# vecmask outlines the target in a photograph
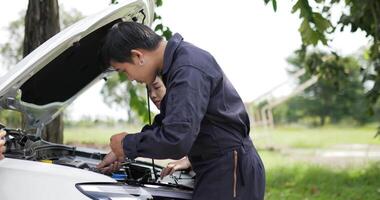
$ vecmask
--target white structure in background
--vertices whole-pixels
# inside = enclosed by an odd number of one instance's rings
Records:
[[[276,93],[284,89],[284,88],[293,84],[295,79],[306,73],[305,69],[301,69],[292,75],[290,78],[276,86],[267,92],[261,95],[250,103],[249,104],[249,109],[251,120],[255,126],[274,127],[274,123],[272,111],[275,107],[285,102],[289,99],[298,94],[317,82],[318,78],[317,76],[313,76],[308,80],[296,86],[295,88],[291,89],[290,93],[276,97]],[[264,104],[262,103],[266,104],[263,107],[259,108],[260,104]]]

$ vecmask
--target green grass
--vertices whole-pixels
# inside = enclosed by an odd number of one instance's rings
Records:
[[[305,165],[295,165],[288,167],[282,167],[270,169],[266,173],[267,179],[266,200],[280,200],[284,199],[295,200],[304,200],[308,199],[319,200],[380,200],[380,165],[378,162],[377,164],[373,164],[360,169],[358,168],[342,170],[335,170],[330,168]]]
[[[335,168],[331,166],[319,166],[308,163],[302,162],[290,156],[284,155],[277,152],[269,151],[259,151],[264,163],[266,171],[266,190],[265,199],[268,200],[380,200],[380,163],[373,161],[366,165],[362,166],[351,166],[343,168]]]
[[[356,127],[347,127],[331,126],[320,128],[292,127],[280,127],[273,129],[257,129],[253,128],[250,135],[253,137],[255,145],[259,148],[272,147],[315,148],[324,148],[339,144],[380,144],[380,138],[374,138],[377,126]],[[134,126],[106,127],[100,127],[95,126],[91,127],[73,127],[65,128],[64,138],[66,144],[67,142],[74,143],[83,143],[108,144],[110,136],[117,133],[125,131],[131,133],[138,132],[141,127]]]
[[[267,170],[271,170],[275,168],[282,167],[289,167],[302,164],[302,163],[295,159],[289,156],[281,154],[282,153],[271,151],[267,151],[259,150],[259,154],[263,162],[265,167]]]
[[[111,136],[118,133],[122,132],[135,133],[139,131],[141,127],[132,126],[124,127],[126,126],[114,127],[109,127],[95,126],[95,125],[91,127],[73,127],[65,128],[64,133],[64,143],[66,144],[71,143],[75,143],[75,144],[79,143],[88,144],[103,145],[107,145],[109,142]]]
[[[254,139],[254,144],[260,148],[271,147],[275,147],[310,148],[325,148],[340,144],[380,144],[380,138],[373,138],[375,137],[377,126],[353,127],[327,126],[328,127],[318,128],[294,127],[281,127],[273,129],[254,129],[251,131],[251,135]]]
[[[380,163],[373,161],[368,162],[368,164],[360,166],[349,165],[343,168],[332,165],[317,165],[300,160],[291,155],[283,154],[277,151],[260,150],[259,152],[266,168],[266,175],[267,181],[265,199],[268,200],[380,200]],[[314,147],[320,145],[327,146],[340,143],[339,141],[332,141],[326,142],[315,136],[306,137],[295,135],[289,135],[293,132],[288,132],[280,137],[287,138],[280,145],[298,146],[296,142],[291,140],[300,140],[304,138],[312,141],[308,143],[303,143],[302,147]],[[361,141],[365,142],[366,138],[362,138],[367,134],[363,134],[364,136],[359,137]],[[345,140],[342,142],[351,142],[351,140]],[[333,135],[340,134],[333,131]],[[353,137],[359,138],[354,133]],[[280,139],[276,137],[275,141]]]

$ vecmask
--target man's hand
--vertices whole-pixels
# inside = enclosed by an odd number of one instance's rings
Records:
[[[110,141],[110,146],[115,155],[118,160],[124,160],[125,158],[123,147],[123,141],[124,137],[128,134],[125,132],[117,134],[111,136]]]
[[[102,162],[101,162],[96,166],[100,171],[100,172],[105,174],[109,174],[120,169],[121,165],[121,164],[125,159],[124,151],[122,142],[127,133],[123,132],[118,134],[113,135],[110,139],[110,146],[112,150],[112,151],[105,156]]]
[[[6,133],[4,130],[0,130],[0,160],[4,158],[3,152],[4,153],[6,151],[5,142],[4,135],[5,137]]]
[[[191,164],[187,157],[185,157],[181,159],[170,163],[161,171],[160,177],[162,180],[165,176],[170,175],[171,175],[176,171],[187,169],[191,167]]]
[[[115,171],[119,170],[121,166],[121,162],[123,162],[123,160],[118,160],[115,154],[111,150],[111,152],[107,154],[104,158],[102,162],[99,163],[96,167],[96,168],[100,170],[101,173],[106,174],[110,174]]]

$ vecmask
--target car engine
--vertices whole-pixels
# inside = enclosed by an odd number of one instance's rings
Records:
[[[95,166],[102,160],[106,153],[98,150],[70,146],[52,143],[45,141],[38,137],[32,134],[28,134],[19,129],[9,129],[1,126],[7,133],[5,138],[6,142],[6,151],[4,155],[9,158],[21,159],[67,166],[100,173]],[[114,179],[120,184],[130,187],[140,187],[147,191],[152,195],[153,199],[191,199],[194,183],[195,174],[191,171],[179,171],[170,176],[160,179],[160,173],[163,167],[145,161],[137,160],[127,160],[122,164],[122,168],[118,171],[108,175]]]

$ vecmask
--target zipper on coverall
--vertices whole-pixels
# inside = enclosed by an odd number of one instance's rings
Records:
[[[234,150],[233,153],[234,161],[233,176],[233,198],[236,198],[237,194],[237,169],[238,161],[237,163],[238,159],[238,154],[236,150]]]

